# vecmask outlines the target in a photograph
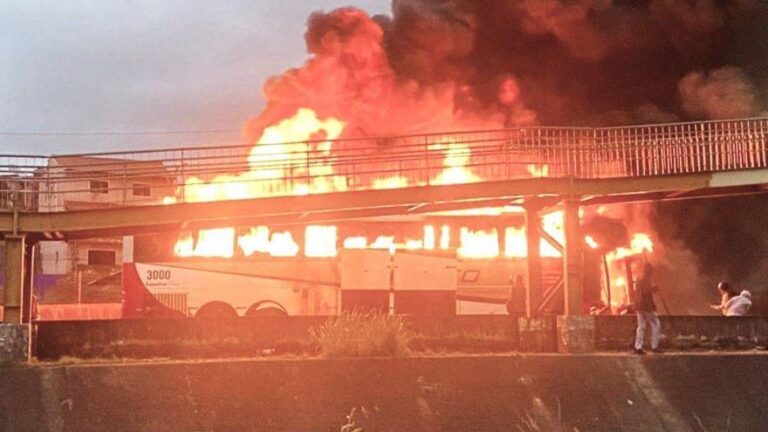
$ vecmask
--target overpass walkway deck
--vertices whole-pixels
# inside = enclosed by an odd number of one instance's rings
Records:
[[[393,137],[260,144],[256,146],[224,146],[50,156],[0,155],[0,233],[20,232],[51,239],[140,233],[236,224],[317,222],[363,217],[514,204],[524,197],[571,197],[585,204],[621,201],[676,199],[727,194],[768,192],[768,118],[600,128],[537,127]]]

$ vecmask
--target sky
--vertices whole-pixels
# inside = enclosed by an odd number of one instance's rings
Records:
[[[222,1],[196,0],[70,1],[0,0],[0,118],[0,154],[57,154],[221,144],[244,144],[239,128],[262,108],[261,85],[270,76],[302,64],[306,56],[303,36],[307,17],[314,10],[327,10],[350,5],[349,0],[236,0]],[[62,133],[185,131],[190,130],[230,130],[226,132],[154,135],[47,135]],[[354,5],[374,14],[389,12],[390,0],[354,0]]]

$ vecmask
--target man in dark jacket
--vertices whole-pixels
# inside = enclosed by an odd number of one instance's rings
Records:
[[[522,316],[526,315],[526,289],[523,276],[518,274],[512,279],[506,306],[507,311],[509,315],[518,316]]]
[[[659,352],[659,344],[661,333],[661,325],[658,317],[656,313],[656,306],[654,301],[653,294],[658,288],[652,284],[653,268],[649,263],[645,263],[643,274],[636,283],[635,306],[637,317],[637,326],[634,350],[635,354],[646,354],[643,350],[646,323],[649,323],[651,327],[651,350],[654,352]]]

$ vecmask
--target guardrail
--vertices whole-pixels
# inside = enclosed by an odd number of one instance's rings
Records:
[[[0,209],[54,211],[108,206],[157,204],[164,201],[198,201],[273,196],[439,184],[451,184],[537,177],[611,178],[640,177],[739,170],[768,167],[768,118],[732,120],[600,128],[537,127],[391,137],[310,141],[252,145],[183,148],[130,152],[107,152],[44,157],[28,155],[0,155]]]

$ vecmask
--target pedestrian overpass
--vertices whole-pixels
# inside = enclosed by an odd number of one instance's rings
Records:
[[[697,198],[768,192],[768,118],[597,128],[536,127],[407,136],[268,144],[255,151],[249,146],[225,146],[51,156],[0,155],[0,234],[6,242],[5,322],[20,322],[28,288],[29,253],[37,241],[142,234],[230,226],[307,224],[384,216],[515,205],[525,207],[528,239],[530,289],[536,289],[541,265],[537,262],[542,209],[561,204],[565,217],[564,272],[567,314],[578,312],[581,293],[579,206],[607,203]]]

